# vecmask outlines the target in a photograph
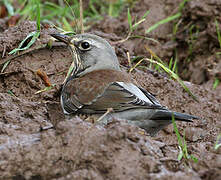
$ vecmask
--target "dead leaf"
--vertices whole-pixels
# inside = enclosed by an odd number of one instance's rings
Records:
[[[20,16],[18,13],[17,15],[11,16],[9,20],[7,22],[8,26],[11,27],[15,26],[20,18]]]
[[[7,16],[7,10],[5,6],[3,5],[1,5],[0,8],[0,18],[3,18]]]
[[[48,87],[52,86],[51,85],[50,81],[46,73],[42,71],[41,71],[39,68],[36,72],[39,77],[43,80],[44,84]]]

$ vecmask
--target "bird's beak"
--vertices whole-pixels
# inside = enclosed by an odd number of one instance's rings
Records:
[[[71,37],[63,34],[52,34],[50,35],[61,42],[64,42],[66,44],[70,44],[71,42]]]
[[[65,42],[63,43],[67,44],[70,49],[71,54],[73,58],[73,61],[69,69],[65,79],[63,83],[64,84],[70,76],[76,75],[82,67],[81,62],[79,55],[76,50],[75,46],[75,42],[79,41],[78,40],[78,39],[72,36],[68,36],[63,34],[52,34],[50,35],[61,42]]]

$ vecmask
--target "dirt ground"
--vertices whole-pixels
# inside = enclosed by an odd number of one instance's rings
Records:
[[[59,91],[72,60],[70,53],[62,43],[53,43],[52,49],[45,47],[50,38],[49,34],[57,31],[42,25],[41,38],[31,47],[31,51],[12,58],[8,53],[17,46],[28,34],[36,29],[35,22],[25,21],[14,27],[8,28],[6,24],[7,19],[0,19],[0,50],[1,54],[0,61],[1,70],[4,63],[11,58],[11,62],[2,74],[0,72],[0,179],[78,179],[149,179],[182,180],[193,179],[216,180],[221,179],[221,148],[215,151],[214,146],[217,137],[221,130],[221,88],[220,84],[215,90],[211,88],[215,77],[220,78],[221,70],[221,64],[220,57],[216,54],[219,50],[214,21],[215,17],[221,24],[221,4],[219,0],[207,1],[194,0],[187,3],[176,37],[177,41],[173,44],[171,40],[172,23],[162,25],[148,36],[161,42],[159,44],[141,39],[131,39],[123,43],[114,43],[126,37],[128,27],[126,10],[118,19],[107,18],[91,27],[90,31],[104,37],[114,46],[123,69],[128,69],[126,52],[129,51],[131,55],[148,55],[144,48],[145,44],[163,59],[168,60],[176,47],[179,61],[178,66],[179,73],[188,87],[198,98],[199,102],[195,101],[179,84],[168,77],[164,74],[148,69],[142,71],[138,69],[133,72],[134,77],[140,85],[154,94],[162,104],[175,111],[188,113],[201,117],[201,120],[197,120],[192,123],[178,123],[178,127],[181,133],[185,133],[189,152],[198,158],[197,164],[191,160],[177,160],[179,152],[177,138],[171,125],[166,128],[154,137],[149,137],[140,129],[123,122],[115,121],[106,127],[102,127],[84,121],[79,117],[75,117],[70,120],[65,120],[59,106]],[[132,17],[141,17],[147,9],[151,10],[147,20],[135,33],[143,34],[145,29],[156,22],[174,13],[176,8],[181,1],[167,0],[163,3],[159,0],[139,0],[132,10]],[[199,36],[194,45],[194,49],[189,62],[185,60],[188,55],[188,34],[185,28],[191,23],[197,25]],[[38,90],[45,89],[45,84],[35,72],[39,69],[47,73],[50,80],[55,86],[49,91],[36,94]]]

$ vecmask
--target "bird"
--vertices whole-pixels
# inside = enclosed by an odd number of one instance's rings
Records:
[[[117,56],[113,47],[104,39],[96,35],[90,33],[86,33],[68,36],[68,35],[56,33],[58,34],[51,34],[52,37],[61,42],[65,43],[70,50],[73,56],[73,68],[68,77],[63,84],[61,92],[60,101],[62,109],[65,115],[75,115],[80,114],[91,115],[95,115],[100,118],[101,124],[107,124],[113,118],[121,120],[125,120],[130,124],[137,126],[145,130],[149,135],[154,136],[163,128],[172,123],[172,117],[177,121],[191,122],[195,119],[200,119],[196,116],[169,110],[166,106],[161,105],[154,95],[138,85],[130,74],[121,70]],[[108,109],[112,110],[104,116]]]

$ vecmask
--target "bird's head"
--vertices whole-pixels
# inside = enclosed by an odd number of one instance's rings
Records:
[[[82,34],[80,34],[72,36],[69,36],[61,34],[52,34],[51,36],[62,42],[66,43],[69,47],[74,57],[74,61],[75,65],[73,72],[70,74],[77,76],[81,76],[95,70],[111,69],[116,70],[120,70],[120,68],[118,60],[114,50],[108,42],[104,39],[98,36],[92,34],[86,33]]]

